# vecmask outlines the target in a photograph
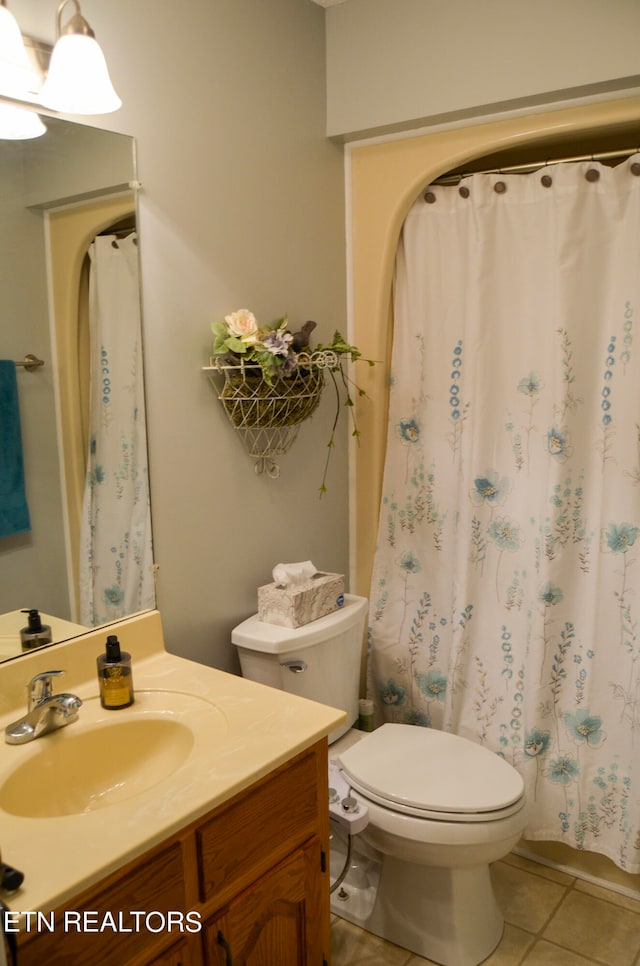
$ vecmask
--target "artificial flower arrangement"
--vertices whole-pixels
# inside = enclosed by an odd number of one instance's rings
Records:
[[[269,325],[261,325],[252,312],[246,309],[240,309],[211,324],[213,335],[212,360],[219,369],[242,367],[243,373],[247,371],[258,372],[263,387],[261,394],[276,390],[287,392],[287,385],[297,386],[307,377],[314,380],[318,387],[317,398],[301,418],[307,418],[317,406],[322,386],[322,371],[328,372],[333,382],[336,394],[336,412],[328,445],[328,451],[320,493],[326,492],[325,482],[330,455],[340,414],[341,402],[341,389],[344,396],[343,404],[351,409],[352,435],[358,439],[359,431],[354,417],[352,391],[361,396],[366,395],[348,375],[344,365],[345,360],[356,361],[362,358],[361,352],[354,346],[347,343],[339,332],[335,331],[333,339],[328,345],[319,344],[312,350],[309,338],[317,323],[308,320],[298,331],[290,331],[288,317],[284,316]],[[373,361],[366,359],[369,366],[375,365]]]

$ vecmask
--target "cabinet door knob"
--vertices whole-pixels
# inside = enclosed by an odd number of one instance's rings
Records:
[[[221,930],[218,931],[217,940],[218,944],[224,949],[226,956],[226,966],[233,966],[233,964],[230,946],[225,939],[223,934]]]

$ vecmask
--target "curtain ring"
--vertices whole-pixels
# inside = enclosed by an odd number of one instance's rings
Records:
[[[636,176],[640,176],[640,162],[633,162],[630,166],[630,170],[632,174]]]
[[[435,193],[429,190],[425,193],[424,198],[425,202],[429,204],[435,203],[437,199]]]
[[[587,181],[594,183],[598,181],[600,177],[600,171],[594,168],[591,168],[586,171],[585,177]]]
[[[494,191],[499,194],[504,194],[507,190],[507,184],[503,181],[499,181],[494,184]]]
[[[465,199],[469,197],[470,195],[470,191],[468,187],[464,186],[460,186],[458,190],[461,197]]]
[[[546,188],[550,188],[553,182],[552,177],[548,174],[544,174],[540,180],[542,185]]]

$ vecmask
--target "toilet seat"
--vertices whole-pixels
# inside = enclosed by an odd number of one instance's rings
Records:
[[[340,754],[338,759],[349,784],[363,797],[392,811],[435,821],[462,822],[483,822],[500,820],[520,811],[524,804],[524,784],[518,772],[494,752],[463,737],[434,729],[398,724],[385,724]]]

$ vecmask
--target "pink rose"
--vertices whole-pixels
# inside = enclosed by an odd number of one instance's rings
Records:
[[[248,309],[241,309],[224,317],[230,334],[249,344],[257,342],[258,324],[256,318]]]

